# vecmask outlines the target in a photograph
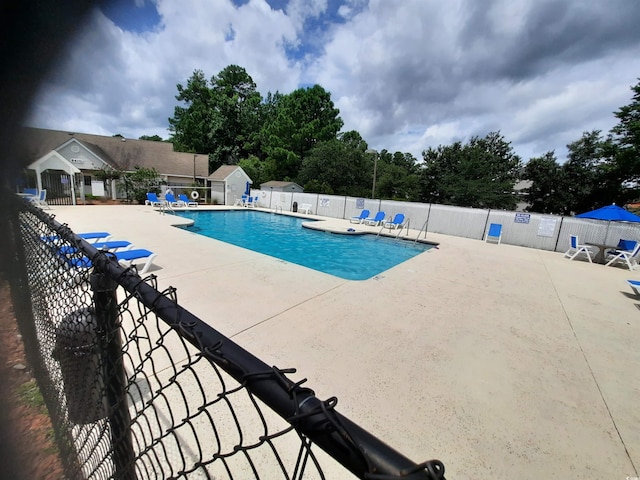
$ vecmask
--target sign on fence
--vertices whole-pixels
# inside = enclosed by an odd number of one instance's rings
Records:
[[[557,220],[556,218],[548,217],[542,217],[540,222],[537,235],[547,237],[553,237]]]
[[[520,213],[516,213],[515,216],[514,222],[516,223],[529,224],[531,215],[530,214]]]

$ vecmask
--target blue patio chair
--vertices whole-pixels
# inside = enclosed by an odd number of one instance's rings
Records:
[[[147,201],[146,199],[145,204],[150,205],[154,207],[159,207],[163,205],[163,202],[158,198],[156,194],[152,192],[148,192],[146,195],[147,197]]]
[[[491,223],[488,231],[485,237],[485,242],[486,242],[490,239],[496,240],[498,245],[499,244],[501,243],[502,225],[503,224],[499,224]]]
[[[152,265],[157,254],[145,249],[135,249],[119,252],[113,252],[112,254],[121,265],[128,268],[138,260],[145,260],[142,268],[137,272],[141,275],[145,274]],[[84,256],[80,257],[75,257],[67,258],[67,263],[71,266],[82,269],[91,268],[92,264],[91,260]]]
[[[384,222],[386,215],[384,211],[379,211],[376,215],[375,217],[365,219],[364,223],[367,225],[373,226],[377,226]]]
[[[189,200],[189,199],[186,194],[179,194],[178,198],[186,205],[189,207],[196,207],[198,206],[198,202]]]
[[[640,281],[636,280],[627,280],[627,282],[637,296],[640,296]]]
[[[617,250],[612,253],[609,253],[607,258],[611,257],[609,261],[604,265],[611,266],[617,263],[621,263],[626,264],[629,270],[634,270],[637,263],[637,258],[640,251],[640,243],[636,242],[635,246],[632,251],[624,250]]]
[[[50,207],[46,201],[47,191],[46,189],[42,189],[39,193],[38,195],[32,197],[28,197],[32,204],[33,204],[44,209],[50,209]]]
[[[389,221],[384,224],[384,227],[390,229],[394,229],[402,227],[404,223],[405,218],[404,214],[400,213],[399,213],[395,215],[393,219]]]
[[[582,254],[586,256],[590,263],[592,263],[592,259],[591,256],[592,252],[589,246],[579,244],[578,237],[575,235],[570,235],[570,248],[564,253],[563,257],[567,257],[571,260],[575,259],[578,255]]]
[[[134,245],[130,242],[126,241],[103,241],[101,242],[92,243],[93,247],[99,250],[117,251],[120,250],[128,250],[132,249]],[[62,246],[59,250],[60,253],[67,255],[76,253],[78,249],[72,246]]]
[[[165,193],[165,200],[168,205],[175,207],[186,207],[186,204],[180,200],[180,201],[176,199],[173,193],[167,193],[169,192]]]
[[[370,211],[366,209],[363,209],[360,214],[359,216],[354,216],[350,217],[350,223],[358,223],[358,224],[362,223],[369,217],[370,213]]]

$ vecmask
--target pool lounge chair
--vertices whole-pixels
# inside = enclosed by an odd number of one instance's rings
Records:
[[[186,207],[186,204],[181,200],[177,200],[173,194],[171,193],[165,193],[165,200],[167,204],[173,207]]]
[[[33,204],[43,209],[50,209],[50,207],[46,201],[47,191],[46,189],[42,189],[37,196],[34,196],[29,198],[32,203]]]
[[[132,249],[134,245],[130,242],[126,241],[103,241],[101,242],[92,243],[93,247],[99,250],[117,251],[122,250],[128,250]],[[78,249],[72,246],[68,245],[60,247],[59,252],[66,255],[77,253]]]
[[[123,266],[128,267],[135,263],[138,260],[145,260],[142,269],[138,270],[138,274],[142,275],[146,273],[151,266],[157,254],[145,249],[135,249],[119,252],[112,252],[118,262]],[[92,264],[91,260],[84,256],[80,257],[72,257],[67,259],[67,262],[74,267],[83,269],[90,268]]]
[[[158,198],[156,194],[152,192],[148,192],[146,195],[147,197],[147,201],[146,199],[145,204],[150,205],[153,207],[161,207],[164,203]]]
[[[632,251],[625,250],[615,251],[609,253],[607,258],[611,258],[604,266],[611,266],[617,263],[622,263],[626,264],[629,270],[634,270],[637,263],[637,258],[640,251],[640,243],[636,243],[636,244]]]
[[[384,222],[386,217],[386,213],[383,211],[379,211],[376,215],[375,217],[365,219],[364,223],[367,225],[373,226],[377,226]]]
[[[640,296],[640,281],[636,280],[627,280],[627,282],[632,289],[634,291],[635,295]]]
[[[184,194],[179,194],[178,198],[188,207],[196,207],[198,206],[198,202],[189,200],[189,198]]]
[[[359,216],[354,216],[350,217],[350,222],[359,224],[364,222],[369,216],[370,215],[370,211],[366,209],[362,210]]]
[[[574,235],[570,235],[570,248],[565,252],[563,256],[567,257],[571,260],[575,259],[578,255],[582,254],[586,256],[589,262],[592,263],[591,253],[592,255],[593,253],[589,247],[590,246],[579,244],[578,237]]]
[[[90,241],[90,243],[94,243],[98,241],[107,241],[111,238],[111,234],[108,232],[86,232],[77,234],[77,236],[85,240]],[[61,240],[60,237],[53,235],[55,236],[50,236],[42,237],[42,240],[48,243],[57,243]]]
[[[499,245],[501,241],[502,228],[502,224],[498,224],[492,223],[485,237],[485,242],[486,242],[490,239],[496,240]]]
[[[383,227],[390,229],[394,229],[402,227],[404,223],[405,218],[404,214],[400,213],[397,213],[392,220],[385,223]]]

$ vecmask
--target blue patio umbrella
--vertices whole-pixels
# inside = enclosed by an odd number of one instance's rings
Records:
[[[583,218],[610,221],[637,222],[640,223],[640,217],[614,204],[591,211],[576,215],[575,218]]]
[[[631,222],[640,223],[640,217],[622,208],[613,204],[592,211],[576,215],[575,217],[579,218],[601,220],[608,222],[605,234],[605,239],[608,237],[610,225],[612,221],[619,222]]]
[[[244,194],[248,196],[249,194],[250,196],[250,187],[251,185],[249,181],[247,181],[246,184],[246,186]]]

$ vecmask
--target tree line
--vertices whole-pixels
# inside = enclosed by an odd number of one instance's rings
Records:
[[[239,164],[257,185],[270,180],[293,181],[303,186],[307,192],[381,198],[481,208],[514,209],[521,198],[514,190],[515,183],[527,179],[531,185],[522,191],[531,212],[565,214],[585,211],[615,202],[621,205],[637,198],[640,169],[640,83],[632,88],[634,95],[630,104],[615,112],[619,123],[604,137],[600,131],[585,132],[581,138],[568,145],[568,160],[561,165],[552,150],[524,163],[500,132],[489,132],[486,136],[424,150],[419,161],[411,153],[369,150],[366,142],[357,131],[341,131],[343,123],[329,93],[319,85],[297,89],[287,95],[277,92],[262,97],[250,75],[241,66],[229,65],[208,80],[202,70],[196,70],[184,85],[178,83],[176,99],[179,103],[169,121],[170,140],[176,150],[209,155],[210,172],[225,164]],[[144,136],[139,138],[157,140],[161,138]]]

